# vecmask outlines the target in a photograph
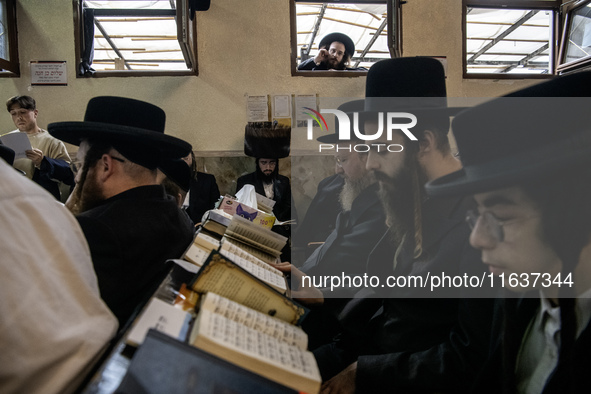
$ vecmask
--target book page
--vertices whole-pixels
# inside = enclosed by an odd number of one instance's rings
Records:
[[[217,314],[220,314],[229,319],[266,334],[286,343],[292,346],[297,346],[303,350],[307,350],[307,335],[301,328],[264,314],[211,292],[208,292],[203,299],[200,306],[200,310],[206,309]]]
[[[200,293],[213,292],[227,298],[266,314],[280,319],[292,324],[297,324],[306,313],[306,309],[267,285],[239,266],[219,254],[212,252],[208,260],[199,271],[191,284],[191,288]]]
[[[261,332],[247,327],[218,314],[213,313],[207,310],[201,310],[193,328],[190,343],[195,346],[246,369],[265,377],[300,391],[311,392],[318,392],[321,380],[317,365],[312,353],[280,341]]]
[[[266,252],[278,257],[281,253],[281,249],[286,245],[287,238],[255,224],[239,216],[235,215],[227,229],[225,235],[233,237],[262,249]]]
[[[282,272],[261,261],[253,260],[242,257],[227,250],[219,252],[241,267],[253,275],[283,294],[287,291],[287,283]]]
[[[229,237],[225,237],[222,239],[220,251],[223,251],[240,256],[249,260],[253,258],[259,261],[261,261],[267,265],[273,263],[280,263],[279,257],[268,253],[255,247],[241,241]]]
[[[210,250],[207,250],[201,246],[194,243],[192,243],[187,250],[183,256],[183,259],[194,264],[199,267],[201,267],[208,257],[210,253]]]

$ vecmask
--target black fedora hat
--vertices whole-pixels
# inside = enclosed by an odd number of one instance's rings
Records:
[[[57,122],[48,124],[48,130],[50,134],[59,139],[74,145],[79,145],[84,140],[97,140],[109,142],[128,159],[136,163],[149,168],[156,168],[160,160],[170,159],[183,157],[190,153],[192,146],[187,142],[175,137],[164,134],[165,122],[165,113],[161,108],[146,102],[129,98],[109,96],[99,96],[91,99],[88,103],[85,115],[84,121]]]
[[[381,60],[373,65],[368,72],[366,82],[364,116],[378,112],[386,112],[399,111],[439,113],[451,116],[465,109],[465,107],[448,107],[444,68],[438,60],[428,57],[405,57]]]
[[[522,182],[558,173],[574,166],[591,164],[591,127],[587,113],[591,103],[591,72],[581,72],[556,78],[487,102],[464,111],[453,119],[452,128],[458,147],[463,169],[429,182],[426,186],[427,193],[434,196],[473,194],[518,185]]]
[[[322,39],[319,44],[319,48],[324,48],[322,47],[329,46],[333,42],[341,42],[345,47],[345,52],[352,58],[355,52],[355,47],[354,43],[350,37],[342,33],[335,32],[326,35]]]
[[[352,122],[353,112],[360,112],[364,110],[364,100],[362,99],[342,103],[337,109],[347,114]],[[334,133],[329,134],[318,137],[316,140],[320,142],[327,143],[331,143],[346,142],[346,140],[339,140],[339,123],[337,120],[335,123],[335,129]],[[352,139],[357,139],[353,134]]]
[[[244,149],[244,153],[248,156],[258,158],[263,158],[276,159],[288,157],[290,152],[291,127],[269,122],[250,122],[245,126]]]

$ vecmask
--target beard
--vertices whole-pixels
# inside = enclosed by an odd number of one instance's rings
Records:
[[[274,172],[272,172],[266,173],[261,171],[260,173],[261,175],[261,179],[263,182],[264,183],[268,184],[273,182],[275,178],[275,176]]]
[[[346,65],[345,58],[344,56],[343,59],[339,62],[336,61],[336,59],[331,59],[329,58],[326,62],[325,60],[326,67],[327,69],[344,70],[346,69]]]
[[[355,180],[351,180],[345,177],[345,183],[339,195],[339,202],[344,212],[345,211],[350,211],[353,203],[356,198],[361,194],[361,192],[371,185],[376,181],[372,173],[367,174],[367,175]]]
[[[405,234],[412,234],[415,230],[415,205],[416,201],[422,201],[422,186],[425,182],[427,177],[423,170],[419,166],[414,155],[406,155],[403,165],[397,174],[392,178],[380,172],[375,174],[376,178],[380,183],[380,188],[378,192],[378,196],[382,204],[386,218],[386,224],[390,230],[391,239],[395,244],[399,244]],[[418,179],[418,187],[414,177]]]
[[[83,180],[81,184],[77,185],[79,196],[78,204],[79,212],[84,212],[93,208],[99,205],[103,202],[106,198],[103,191],[100,186],[93,172],[88,172]]]

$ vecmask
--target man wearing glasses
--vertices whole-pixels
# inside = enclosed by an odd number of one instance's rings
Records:
[[[116,316],[122,328],[138,305],[152,293],[166,271],[165,260],[180,257],[192,241],[194,228],[191,221],[171,196],[167,196],[162,186],[157,183],[157,168],[167,160],[179,159],[190,153],[192,147],[184,141],[164,134],[165,115],[163,110],[153,105],[141,101],[118,97],[95,97],[89,101],[84,122],[62,122],[49,124],[48,130],[55,138],[80,146],[74,164],[77,184],[72,196],[76,202],[77,218],[88,241],[101,295]]]
[[[61,200],[60,181],[69,186],[74,186],[73,175],[68,166],[70,159],[65,146],[62,142],[54,138],[45,130],[40,128],[37,123],[38,112],[35,100],[29,96],[14,96],[7,100],[6,106],[17,129],[13,133],[21,132],[26,133],[32,148],[26,151],[26,158],[15,159],[14,167],[24,172],[28,178],[33,180],[53,195],[57,200]]]
[[[427,184],[427,192],[434,196],[473,195],[478,210],[468,213],[467,220],[471,227],[470,242],[480,253],[491,274],[503,281],[506,299],[499,299],[500,311],[491,340],[491,354],[473,391],[480,393],[514,392],[519,393],[578,393],[589,391],[591,362],[588,356],[591,345],[591,331],[589,324],[591,313],[591,175],[590,167],[591,137],[587,113],[590,103],[591,72],[581,72],[552,80],[485,103],[464,112],[453,120],[453,129],[465,168]]]

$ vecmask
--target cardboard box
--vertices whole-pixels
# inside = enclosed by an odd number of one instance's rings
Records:
[[[246,205],[239,202],[231,196],[226,195],[221,201],[218,208],[231,215],[235,215],[236,214],[249,220],[263,227],[271,229],[276,219],[272,213],[269,214]]]

